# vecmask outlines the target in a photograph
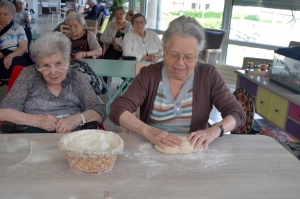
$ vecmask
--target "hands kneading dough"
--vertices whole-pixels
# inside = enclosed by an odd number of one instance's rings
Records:
[[[189,140],[187,140],[187,137],[178,136],[182,139],[181,145],[179,146],[176,145],[174,148],[167,146],[163,149],[155,145],[155,149],[163,153],[170,154],[189,154],[195,152],[202,151],[203,147],[203,145],[196,150],[195,151],[194,146],[191,145]]]

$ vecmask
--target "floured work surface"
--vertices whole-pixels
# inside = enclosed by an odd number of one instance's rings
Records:
[[[207,198],[239,198],[298,198],[300,193],[299,185],[300,173],[300,162],[291,154],[273,139],[265,136],[247,135],[226,135],[217,139],[209,145],[208,150],[185,155],[167,155],[156,151],[153,144],[149,143],[144,137],[131,133],[119,133],[125,144],[124,150],[118,156],[113,170],[102,175],[88,176],[74,173],[70,168],[64,155],[60,151],[57,144],[62,134],[1,134],[0,169],[0,198],[75,198],[102,198],[104,191],[109,191],[111,197],[116,199],[171,198],[198,198],[203,195]],[[4,150],[2,147],[3,138],[7,144],[14,143]],[[30,151],[27,146],[29,142],[32,148],[31,154],[28,158]],[[24,162],[19,164],[26,158]]]

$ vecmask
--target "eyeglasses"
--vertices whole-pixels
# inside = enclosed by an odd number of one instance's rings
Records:
[[[40,68],[39,69],[38,64],[36,64],[36,67],[39,72],[46,71],[48,72],[53,71],[62,70],[66,70],[70,67],[68,66],[63,67],[59,66],[61,67],[49,68],[51,67],[47,68],[46,67]]]
[[[134,24],[138,25],[139,24],[144,25],[145,23],[145,21],[135,21]]]
[[[167,52],[167,56],[168,56],[170,60],[177,61],[181,58],[182,58],[185,63],[190,63],[194,62],[194,60],[198,57],[194,55],[187,55],[181,56],[177,53],[171,53]]]

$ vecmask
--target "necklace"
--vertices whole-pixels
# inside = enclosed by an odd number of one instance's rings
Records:
[[[169,82],[171,93],[174,99],[176,99],[180,93],[185,82],[181,84],[175,85],[177,84],[173,84],[177,87],[181,87],[179,89],[179,92],[174,94],[174,92],[173,91],[177,89],[175,88],[171,85],[172,83],[169,78]]]

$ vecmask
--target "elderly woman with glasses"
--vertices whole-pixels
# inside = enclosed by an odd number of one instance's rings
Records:
[[[27,132],[53,132],[64,133],[79,130],[81,125],[87,122],[95,121],[102,123],[106,117],[105,110],[105,106],[98,98],[85,75],[69,66],[70,56],[71,42],[63,33],[57,32],[50,32],[40,36],[38,40],[31,44],[30,50],[33,57],[36,61],[36,65],[32,65],[25,68],[21,72],[9,93],[5,97],[0,105],[0,121],[8,121],[20,125],[24,125],[28,126]]]
[[[104,42],[109,46],[106,51],[104,57],[104,59],[111,59],[118,60],[122,55],[122,53],[123,39],[125,35],[129,30],[131,26],[131,23],[126,21],[125,18],[125,11],[123,7],[116,7],[114,11],[114,15],[115,21],[110,22],[101,36],[100,39],[101,42]]]
[[[194,18],[182,16],[170,22],[168,29],[164,33],[162,40],[164,51],[164,61],[142,68],[124,95],[118,97],[111,105],[110,119],[116,124],[138,133],[144,136],[151,142],[162,148],[180,145],[182,140],[172,132],[188,133],[187,139],[194,148],[198,149],[202,144],[206,150],[209,144],[224,133],[240,127],[245,123],[245,113],[240,105],[233,96],[220,75],[214,66],[198,61],[198,55],[203,49],[206,43],[204,30]],[[221,113],[223,120],[210,127],[208,123],[210,113],[214,105]],[[136,110],[140,106],[140,121],[133,114]]]
[[[123,56],[132,56],[136,57],[137,60],[141,61],[141,60],[153,62],[154,63],[162,60],[163,52],[163,50],[161,42],[158,35],[155,32],[148,30],[145,29],[147,21],[146,20],[145,16],[140,13],[137,13],[132,16],[131,21],[134,30],[129,31],[125,36],[123,42]]]

